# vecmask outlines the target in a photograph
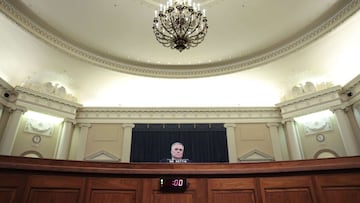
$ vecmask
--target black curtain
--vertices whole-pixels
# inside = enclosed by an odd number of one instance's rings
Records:
[[[193,162],[228,162],[228,151],[226,134],[226,130],[223,124],[136,124],[133,130],[131,148],[131,153],[130,162],[157,162],[161,159],[170,158],[170,147],[173,142],[179,142],[183,143],[185,147],[184,154],[184,158],[190,159]]]

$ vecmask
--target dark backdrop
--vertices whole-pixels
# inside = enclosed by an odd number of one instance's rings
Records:
[[[184,154],[184,158],[190,159],[193,162],[228,162],[228,153],[226,133],[226,129],[224,128],[224,124],[136,124],[132,132],[131,154],[130,161],[133,162],[157,162],[161,159],[170,158],[170,148],[172,143],[177,141],[183,143],[185,147]]]

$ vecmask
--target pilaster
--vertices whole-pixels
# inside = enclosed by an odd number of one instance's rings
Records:
[[[5,129],[7,125],[7,121],[8,122],[11,111],[12,110],[8,107],[4,106],[2,106],[2,110],[0,118],[0,141],[2,137]]]
[[[87,142],[88,134],[88,130],[91,126],[91,124],[88,124],[82,123],[77,125],[80,127],[80,130],[78,144],[77,151],[76,160],[84,160],[85,156]]]
[[[279,124],[277,123],[268,123],[267,126],[269,127],[273,150],[275,161],[279,161],[283,160],[283,158],[281,148],[281,142],[280,137],[278,132],[278,128]]]
[[[68,159],[71,142],[72,135],[73,129],[74,120],[69,119],[65,119],[63,122],[62,130],[61,133],[58,147],[56,155],[56,159]]]
[[[123,124],[122,126],[124,130],[123,132],[124,132],[123,142],[122,149],[121,162],[130,162],[131,145],[132,137],[132,130],[135,126],[136,125],[132,124],[128,123],[130,124]]]
[[[299,160],[303,159],[303,157],[301,147],[299,140],[298,135],[295,124],[295,121],[291,119],[289,119],[285,121],[287,136],[287,138],[290,150],[290,156],[291,160]]]
[[[19,108],[11,109],[11,110],[9,118],[2,137],[0,144],[0,155],[11,155],[11,154],[16,137],[18,130],[18,129],[20,122],[21,117],[26,110],[26,109],[18,107]]]
[[[228,148],[228,153],[229,163],[234,163],[238,162],[236,146],[235,131],[236,124],[231,123],[228,123],[224,124],[224,126],[226,128],[226,132]]]
[[[351,127],[350,121],[346,113],[346,108],[335,108],[337,109],[333,109],[334,114],[335,114],[338,126],[344,146],[345,146],[345,150],[348,156],[356,156],[360,155],[360,146],[358,146],[357,141],[352,130],[352,125]]]

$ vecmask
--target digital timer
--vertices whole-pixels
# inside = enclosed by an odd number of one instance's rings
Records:
[[[160,178],[160,191],[167,192],[185,192],[188,186],[186,178],[172,177],[169,177],[165,178]]]

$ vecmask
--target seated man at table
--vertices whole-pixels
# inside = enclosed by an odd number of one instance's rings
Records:
[[[183,159],[184,147],[184,145],[183,144],[179,142],[176,142],[171,145],[171,158],[163,159],[159,161],[161,162],[178,163],[187,163],[191,161],[188,159]]]

